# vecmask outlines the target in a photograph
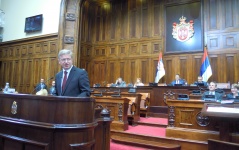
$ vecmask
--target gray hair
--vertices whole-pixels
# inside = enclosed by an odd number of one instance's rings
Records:
[[[72,57],[70,58],[73,58],[73,54],[71,50],[65,49],[63,49],[59,51],[58,56],[58,58],[59,60],[61,56],[67,54],[68,54]]]

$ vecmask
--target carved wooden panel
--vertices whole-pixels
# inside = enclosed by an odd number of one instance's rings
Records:
[[[29,44],[28,47],[28,55],[32,55],[34,51],[34,45],[33,44]]]
[[[21,55],[22,57],[27,56],[27,45],[22,45],[21,48]]]
[[[13,79],[13,86],[15,89],[18,85],[19,77],[20,72],[19,74],[20,71],[19,68],[20,68],[19,65],[20,67],[19,60],[14,60],[16,61],[12,61],[14,62],[13,69],[14,76]]]
[[[34,87],[30,85],[32,85],[32,78],[31,78],[33,71],[33,62],[30,58],[28,61],[27,59],[27,64],[26,71],[29,72],[24,75],[25,77],[25,88],[26,86],[25,92],[27,93],[31,93],[32,90],[34,90]]]
[[[9,50],[9,57],[13,57],[14,55],[14,47],[9,47],[8,52]]]
[[[35,46],[35,53],[38,54],[42,52],[42,44],[40,43],[36,43]]]
[[[101,84],[106,81],[106,65],[105,61],[100,61],[98,62],[94,62],[94,66],[93,75],[92,74],[93,78],[94,76],[93,83],[97,83]]]
[[[43,42],[42,45],[43,45],[42,50],[43,53],[48,53],[49,51],[49,43],[47,42]]]
[[[229,34],[221,36],[223,37],[222,41],[223,39],[223,48],[236,48],[237,46],[237,40],[238,42],[237,34]]]
[[[16,46],[15,49],[15,55],[16,57],[20,57],[21,55],[21,47],[20,46]]]
[[[39,83],[41,77],[40,76],[41,63],[39,62],[42,60],[38,59],[34,59],[34,70],[33,83],[35,86],[38,82]]]

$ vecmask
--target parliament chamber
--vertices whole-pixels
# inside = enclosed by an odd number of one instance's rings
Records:
[[[190,86],[196,81],[201,69],[203,55],[206,49],[212,71],[212,75],[207,82],[216,81],[219,85],[230,85],[239,81],[239,45],[238,41],[239,33],[239,2],[235,0],[228,1],[224,0],[217,1],[213,0],[61,0],[58,32],[34,36],[29,36],[0,43],[0,88],[4,88],[6,82],[20,94],[6,94],[0,93],[0,149],[59,149],[104,149],[110,149],[110,141],[126,144],[139,145],[143,147],[154,149],[165,149],[200,150],[213,149],[219,145],[238,146],[239,141],[238,132],[238,118],[225,114],[221,114],[223,119],[212,113],[205,112],[205,105],[220,105],[220,103],[205,102],[201,100],[201,95],[194,95],[193,91],[207,92],[207,87]],[[48,87],[61,68],[58,64],[58,52],[62,49],[70,49],[75,54],[73,60],[74,65],[87,71],[92,91],[91,97],[82,99],[50,96],[36,96],[34,91],[40,79],[44,78]],[[173,25],[180,23],[180,19],[184,19],[182,15],[187,18],[186,22],[194,21],[194,34],[189,41],[181,42],[173,38]],[[165,136],[151,136],[144,134],[134,134],[126,131],[141,125],[165,129]],[[165,74],[158,82],[153,85],[161,52]],[[176,74],[180,74],[181,78],[187,82],[187,86],[168,86],[173,81]],[[167,124],[145,123],[141,121],[148,118],[162,118],[167,120]],[[127,83],[125,87],[107,87],[120,77]],[[127,85],[133,85],[137,78],[141,78],[144,85],[134,88]],[[187,95],[189,100],[178,100],[178,95]],[[222,90],[226,93],[230,93],[230,87],[224,86]],[[102,116],[105,111],[109,113],[107,117]],[[17,105],[17,113],[13,114],[14,110]],[[94,83],[100,87],[93,87]],[[129,89],[134,89],[133,94]]]

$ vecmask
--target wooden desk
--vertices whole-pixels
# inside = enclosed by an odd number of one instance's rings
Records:
[[[111,113],[110,112],[112,119],[113,117],[113,121],[111,125],[111,129],[116,130],[124,131],[128,129],[128,125],[127,112],[129,103],[129,99],[125,98],[111,97],[93,97],[95,98],[97,107],[101,108],[105,108],[109,109]]]
[[[100,147],[104,149],[109,149],[109,125],[111,121],[110,119],[95,117],[95,100],[92,98],[60,97],[50,96],[40,96],[24,94],[4,94],[0,93],[0,149],[3,150],[54,150],[61,150],[84,149],[88,150],[97,149]],[[95,140],[97,139],[106,139],[104,140]],[[94,134],[98,132],[98,136]]]
[[[205,103],[202,110],[202,115],[207,116],[211,117],[209,118],[214,118],[219,122],[219,126],[220,140],[225,141],[232,141],[230,134],[234,132],[238,132],[236,128],[234,128],[238,125],[239,121],[239,105],[238,103],[228,104],[211,104]]]
[[[127,112],[129,124],[136,125],[140,118],[140,107],[141,97],[142,95],[137,93],[133,93],[121,92],[120,95],[121,98],[126,98],[130,100],[129,102],[128,113]],[[113,98],[110,96],[117,93],[109,92],[102,92],[102,96],[109,98]],[[97,98],[97,97],[93,95],[97,94],[101,94],[100,92],[96,91],[94,91],[91,95],[92,97]]]

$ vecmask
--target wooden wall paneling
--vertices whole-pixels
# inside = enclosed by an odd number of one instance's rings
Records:
[[[50,66],[49,68],[49,58],[42,58],[41,60],[40,75],[41,78],[45,79],[45,81],[50,78],[50,75],[49,72],[50,74],[49,70]],[[40,79],[39,80],[40,82]]]
[[[34,74],[33,69],[33,60],[32,59],[28,59],[27,62],[26,72],[27,72],[25,75],[25,87],[26,85],[25,93],[31,93],[34,89],[35,88],[31,86],[32,84],[32,74]]]
[[[21,46],[18,45],[13,47],[16,49],[14,50],[15,54],[15,57],[19,58],[21,55]]]
[[[1,78],[2,84],[1,84],[4,89],[4,87],[6,82],[8,82],[8,78],[6,77],[8,77],[6,73],[8,72],[6,71],[8,66],[6,61],[2,61],[1,64],[2,64],[1,67]]]
[[[151,30],[150,26],[151,20],[150,22],[151,18],[149,5],[149,1],[142,1],[141,6],[142,6],[141,13],[141,37],[148,37],[152,34],[149,34],[150,29]]]
[[[129,30],[130,34],[130,38],[135,38],[136,36],[137,28],[136,30],[137,26],[136,24],[137,20],[137,7],[136,0],[127,1],[129,2],[129,18],[130,16],[129,23],[129,28],[130,26]]]
[[[209,23],[208,21],[209,26],[209,30],[212,30],[219,29],[218,25],[220,25],[218,18],[218,1],[216,0],[209,0],[207,4],[208,6],[209,4]]]
[[[17,91],[19,86],[19,84],[18,86],[20,75],[20,68],[19,70],[20,66],[19,60],[14,60],[13,63],[14,63],[13,66],[13,71],[12,69],[13,73],[14,78],[13,76],[13,82],[12,86],[15,88],[16,88]]]
[[[119,67],[115,69],[118,69],[119,71],[119,76],[117,77],[121,77],[126,83],[130,82],[128,81],[129,75],[128,77],[127,67],[128,69],[127,61],[121,60],[123,61],[119,61]]]
[[[131,43],[133,44],[129,44],[129,49],[128,54],[130,56],[134,55],[132,56],[139,54],[139,44],[137,43]],[[126,54],[127,55],[126,53],[120,53],[122,54]]]
[[[130,47],[129,49],[129,45],[125,44],[121,44],[123,45],[119,45],[118,54],[118,56],[126,58],[127,54],[128,55]]]
[[[6,47],[4,47],[2,53],[3,51],[2,55],[3,53],[2,57],[4,58],[7,58],[8,56],[8,48]]]
[[[135,83],[135,79],[137,75],[135,74],[137,74],[136,71],[137,70],[139,69],[135,69],[139,66],[136,66],[136,61],[134,60],[130,60],[129,63],[130,64],[129,69],[129,83],[135,84],[133,83]]]
[[[180,73],[179,73],[181,78],[187,80],[187,74],[188,68],[187,61],[187,57],[183,56],[182,56],[178,58],[180,59],[179,60],[180,68],[179,66]]]
[[[233,49],[231,48],[236,48],[237,46],[237,41],[238,37],[237,39],[238,32],[237,34],[231,34],[225,33],[227,34],[223,34],[222,37],[223,47],[224,49],[228,49],[229,50],[228,48]]]
[[[224,82],[228,82],[227,79],[227,74],[225,74],[225,71],[227,71],[227,64],[226,55],[224,54],[220,54],[216,57],[218,57],[217,65],[218,71],[218,76],[219,74],[217,81],[217,82],[219,81]]]
[[[38,42],[40,43],[35,43],[35,47],[34,54],[41,54],[42,52],[42,43]]]
[[[93,67],[94,65],[93,69],[94,67],[93,72],[93,81],[94,85],[96,83],[100,83],[102,85],[103,82],[106,81],[106,62],[104,61],[95,61]]]
[[[20,67],[21,65],[20,70],[20,80],[19,91],[20,93],[24,93],[26,91],[25,88],[26,87],[25,84],[25,78],[26,74],[29,74],[29,71],[28,73],[26,69],[27,63],[27,59],[21,59],[21,62]],[[25,48],[23,51],[24,53]]]
[[[154,2],[153,0],[154,5],[153,3],[153,13],[152,17],[153,31],[152,29],[153,33],[152,35],[157,36],[159,36],[160,32],[160,24],[161,26],[160,19],[160,1],[155,0]]]
[[[15,57],[14,56],[14,47],[12,46],[8,48],[9,54],[9,58]]]
[[[128,5],[127,0],[121,0],[121,6],[123,6],[119,9],[121,9],[120,18],[121,16],[121,22],[120,20],[121,24],[120,29],[121,29],[120,31],[120,35],[121,39],[127,39],[128,37],[128,31],[129,29],[128,26],[129,28],[128,23],[128,15],[129,17],[128,12]]]
[[[21,48],[21,56],[23,57],[27,56],[27,45],[22,45]]]
[[[58,59],[55,57],[50,57],[49,60],[49,78],[54,77],[55,77],[55,76],[58,71],[58,66],[59,68]],[[48,85],[51,86],[51,82],[48,82]],[[50,81],[56,80],[54,79]]]
[[[193,76],[192,81],[193,82],[188,82],[192,84],[193,83],[196,81],[197,81],[197,77],[200,75],[200,71],[202,63],[202,55],[195,55],[193,59],[193,68],[190,73],[189,75],[192,74],[192,78]]]
[[[3,56],[3,48],[0,48],[0,58],[4,57]]]
[[[209,81],[214,81],[219,82],[218,77],[219,73],[218,75],[218,68],[219,70],[218,65],[218,56],[216,55],[212,55],[208,57],[210,57],[210,63],[212,70],[212,75],[209,79],[208,81],[211,82]]]
[[[107,75],[109,80],[106,82],[111,83],[115,83],[116,80],[119,76],[119,69],[116,68],[120,68],[116,66],[118,66],[116,62],[117,61],[109,61],[109,67],[108,68],[110,69],[107,69]]]
[[[57,43],[56,41],[49,41],[49,49],[50,53],[54,54],[58,54],[58,50]]]
[[[49,42],[43,42],[42,45],[43,45],[42,48],[42,52],[45,53],[49,53],[50,52],[49,49]]]
[[[141,78],[142,82],[147,83],[155,80],[152,80],[152,77],[150,77],[151,75],[149,74],[149,70],[150,70],[152,69],[148,66],[152,66],[153,65],[149,65],[149,60],[147,59],[140,59],[140,64],[141,68],[139,68],[140,74],[139,74],[140,76],[139,77]],[[136,77],[135,80],[136,82]]]
[[[221,39],[220,41],[220,36],[218,35],[211,35],[207,37],[207,43],[208,49],[209,51],[207,52],[218,50],[220,47],[221,49],[222,41],[220,44]]]
[[[7,69],[8,73],[7,71],[8,77],[8,81],[10,85],[10,87],[13,87],[13,79],[15,72],[15,70],[13,70],[14,66],[13,68],[14,62],[12,61],[8,61],[8,71]]]
[[[222,70],[225,72],[223,73],[225,77],[226,75],[226,79],[225,80],[230,82],[231,83],[235,83],[236,79],[235,78],[235,72],[234,74],[236,67],[235,69],[235,64],[234,62],[235,58],[235,54],[226,54],[225,58],[226,56],[225,70]]]
[[[34,49],[34,43],[33,45],[32,43],[28,45],[28,49],[27,54],[28,56],[33,55]]]
[[[173,69],[173,60],[170,58],[166,58],[164,62],[165,69],[165,73],[166,83],[168,84],[172,82],[172,79],[176,78],[175,77]]]
[[[40,82],[41,76],[40,74],[41,70],[41,59],[40,58],[36,58],[35,60],[34,58],[34,62],[33,73],[34,71],[33,78],[33,85],[35,86]]]

